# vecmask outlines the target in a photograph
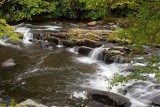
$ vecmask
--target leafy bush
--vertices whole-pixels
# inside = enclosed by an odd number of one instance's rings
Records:
[[[15,33],[13,27],[12,27],[9,25],[7,23],[4,19],[0,19],[0,38],[9,37],[13,40],[16,41],[18,41],[20,36],[22,35]]]

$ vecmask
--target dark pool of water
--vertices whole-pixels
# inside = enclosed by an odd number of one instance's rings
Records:
[[[78,106],[82,106],[84,105],[86,101],[81,98],[77,98],[73,96],[73,93],[82,91],[84,89],[80,86],[84,81],[85,83],[85,78],[87,78],[87,74],[91,74],[95,72],[95,66],[82,64],[75,62],[75,58],[79,56],[77,55],[66,50],[67,49],[53,47],[55,48],[51,51],[52,50],[44,50],[42,49],[38,46],[34,46],[30,45],[32,46],[28,46],[21,48],[23,49],[17,49],[9,47],[4,46],[0,46],[0,63],[1,64],[5,61],[11,58],[15,61],[17,65],[13,67],[2,67],[0,64],[0,85],[0,91],[5,91],[11,98],[16,99],[23,98],[28,99],[32,99],[38,102],[48,106],[54,105],[59,106],[74,106],[72,107]]]

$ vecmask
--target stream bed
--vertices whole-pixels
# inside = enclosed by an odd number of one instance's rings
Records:
[[[8,67],[4,67],[0,65],[0,91],[5,93],[12,98],[17,100],[22,99],[31,99],[35,101],[50,107],[51,106],[56,106],[79,107],[83,107],[87,104],[87,100],[86,93],[87,95],[87,90],[92,89],[96,89],[106,91],[108,86],[107,78],[108,80],[116,73],[123,71],[129,64],[120,64],[116,63],[110,64],[105,64],[102,62],[95,59],[97,53],[95,51],[99,49],[95,49],[91,54],[91,55],[87,57],[77,54],[73,48],[63,48],[62,44],[55,46],[51,49],[42,49],[39,44],[33,44],[28,40],[32,38],[32,34],[30,33],[30,29],[43,30],[56,30],[64,26],[53,26],[49,25],[43,26],[32,26],[30,23],[25,26],[17,28],[17,32],[24,32],[24,38],[22,39],[22,43],[15,44],[7,43],[4,41],[0,41],[0,64],[4,62],[9,59],[13,59],[17,66]],[[149,96],[153,95],[153,91],[156,90],[158,95],[160,93],[160,89],[154,89],[146,90],[142,93],[148,93],[144,98],[137,90],[143,89],[144,87],[149,86],[155,86],[155,84],[147,83],[146,82],[146,86],[143,83],[142,86],[138,85],[134,85],[136,90],[130,88],[131,93],[127,93],[126,97],[130,98],[133,104],[131,105],[134,107],[142,106],[146,106],[146,105],[150,99],[145,100],[148,94]],[[115,89],[111,90],[113,92],[119,92]]]

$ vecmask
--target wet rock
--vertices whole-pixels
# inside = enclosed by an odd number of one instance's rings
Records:
[[[69,35],[64,33],[51,33],[50,36],[52,36],[62,39],[67,39]]]
[[[155,97],[154,97],[152,101],[151,105],[158,106],[160,106],[160,95]]]
[[[64,46],[65,45],[67,47],[81,46],[83,46],[84,42],[83,40],[62,40]]]
[[[47,106],[40,104],[30,99],[25,100],[24,102],[20,102],[22,103],[16,105],[16,107],[47,107]]]
[[[2,66],[5,67],[11,67],[16,65],[15,61],[12,59],[10,59],[2,63]]]
[[[83,55],[87,55],[86,56],[94,49],[92,48],[91,48],[83,46],[84,47],[79,47],[78,52],[79,53]]]
[[[42,42],[41,44],[41,48],[44,49],[48,49],[52,50],[53,48],[53,44],[45,41],[46,42]]]
[[[61,40],[61,42],[62,42],[64,46],[69,47],[80,46],[84,46],[94,48],[102,46],[102,43],[90,40],[84,39],[86,40],[82,39],[78,39],[76,40]],[[58,40],[59,41],[57,38],[53,37],[52,37],[48,39],[49,42],[58,44]]]
[[[59,39],[53,36],[51,36],[47,38],[47,40],[48,42],[58,44],[59,40]]]
[[[43,40],[44,38],[44,34],[40,33],[35,33],[37,34],[33,34],[33,39],[39,40]]]
[[[92,90],[89,94],[89,99],[92,101],[94,101],[94,104],[99,104],[101,107],[105,107],[109,106],[109,107],[113,106],[118,107],[129,107],[131,104],[130,100],[127,98],[120,95],[114,93],[108,92],[97,90]],[[92,106],[95,107],[100,107],[98,106]],[[105,106],[102,106],[103,105]]]
[[[117,63],[126,63],[130,62],[127,57],[127,55],[123,52],[119,50],[118,50],[107,49],[103,50],[102,54],[102,58],[105,63],[109,64],[114,62]]]
[[[101,103],[94,101],[89,101],[89,103],[84,107],[110,107],[107,105],[105,105]]]
[[[96,41],[85,39],[84,42],[84,46],[85,46],[89,47],[94,48],[102,46],[102,43]]]
[[[114,30],[118,27],[116,25],[112,25],[111,27],[110,25],[110,30]]]

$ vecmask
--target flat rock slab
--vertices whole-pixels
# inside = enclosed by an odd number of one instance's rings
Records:
[[[98,102],[95,104],[99,103],[101,104],[102,107],[105,107],[109,106],[110,107],[110,106],[119,107],[130,107],[131,103],[129,99],[123,96],[113,93],[104,91],[96,90],[91,90],[93,91],[89,92],[89,96],[91,101]],[[91,106],[94,107],[100,107],[98,106]],[[103,106],[102,105],[102,104],[105,105]]]

